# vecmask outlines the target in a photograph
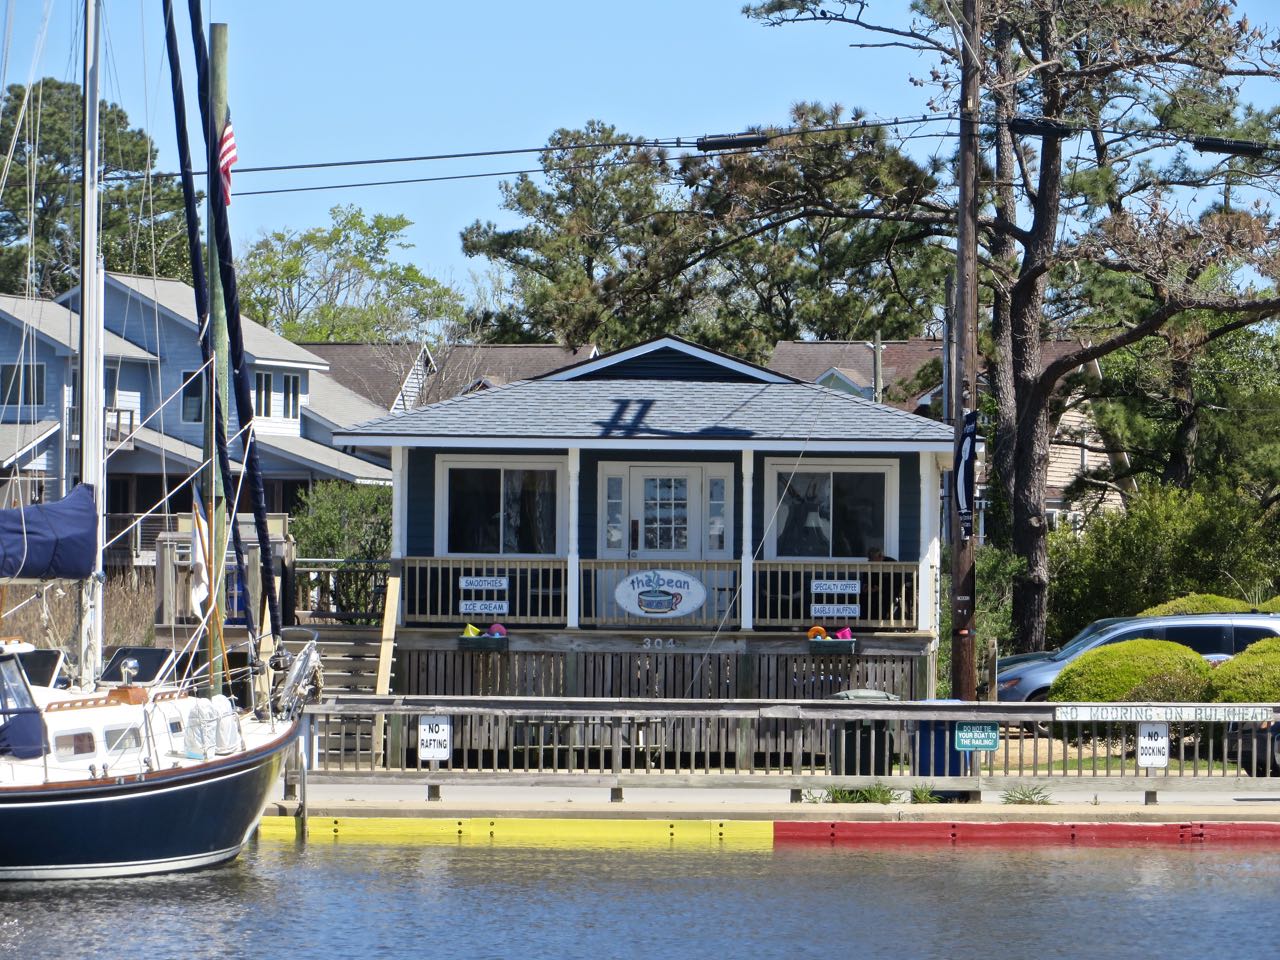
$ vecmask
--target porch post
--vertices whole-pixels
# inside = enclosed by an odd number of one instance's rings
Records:
[[[917,593],[917,629],[924,631],[935,631],[937,627],[934,603],[935,590],[933,580],[940,559],[939,552],[940,508],[939,495],[939,476],[936,457],[931,453],[921,452],[919,462],[921,518],[919,568],[919,589]]]
[[[403,447],[392,447],[391,454],[392,487],[393,491],[392,514],[392,532],[391,559],[396,561],[405,557],[407,512],[407,449]]]
[[[566,628],[571,629],[579,629],[580,587],[579,518],[580,449],[571,447],[568,451],[568,537],[566,597],[567,615]]]
[[[740,507],[742,514],[741,573],[740,608],[740,629],[744,631],[753,631],[754,592],[753,555],[754,456],[752,450],[744,450],[742,454],[742,502]]]

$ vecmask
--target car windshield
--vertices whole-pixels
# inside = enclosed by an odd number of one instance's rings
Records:
[[[1097,634],[1114,624],[1121,622],[1126,619],[1117,617],[1095,621],[1084,628],[1069,642],[1050,656],[1051,660],[1058,661],[1072,658],[1090,644]]]

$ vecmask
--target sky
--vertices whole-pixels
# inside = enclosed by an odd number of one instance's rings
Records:
[[[654,0],[625,4],[603,0],[489,0],[483,3],[429,0],[204,0],[205,20],[229,24],[229,97],[242,167],[528,148],[542,146],[553,131],[600,119],[635,137],[688,137],[787,123],[790,106],[799,101],[836,103],[884,118],[924,112],[924,93],[908,81],[923,65],[909,52],[852,50],[853,28],[818,23],[768,28],[741,15],[742,0]],[[484,264],[462,255],[458,233],[475,220],[516,223],[500,209],[499,177],[262,195],[250,191],[508,171],[537,167],[535,155],[235,175],[231,221],[237,253],[266,231],[326,225],[333,204],[356,204],[369,213],[403,214],[413,222],[402,258],[464,291]],[[159,0],[103,0],[104,99],[123,105],[133,124],[150,132],[160,148],[159,170],[176,170],[172,109]],[[81,73],[80,30],[83,0],[0,0],[0,12],[14,15],[3,80],[7,84],[45,76],[78,82]],[[181,48],[191,47],[184,0],[176,0]],[[194,69],[184,64],[189,114],[196,116]],[[1258,22],[1270,0],[1250,0],[1240,6]],[[45,7],[51,11],[42,53],[35,57]]]

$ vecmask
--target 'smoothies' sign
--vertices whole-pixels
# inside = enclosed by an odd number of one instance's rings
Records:
[[[652,618],[672,618],[688,615],[702,607],[706,599],[706,589],[700,580],[682,571],[654,569],[626,575],[615,589],[615,600],[624,610],[635,615]]]

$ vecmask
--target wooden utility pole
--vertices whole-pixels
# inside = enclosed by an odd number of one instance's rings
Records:
[[[208,568],[212,588],[209,602],[214,605],[208,632],[209,679],[212,693],[222,693],[222,615],[227,610],[225,589],[227,537],[226,495],[218,462],[218,444],[225,444],[228,419],[229,355],[226,308],[218,263],[218,250],[213,227],[214,217],[208,216],[208,238],[209,318],[213,365],[207,376],[209,401],[205,422],[206,489],[212,508],[207,513],[210,528],[211,560]],[[228,31],[226,23],[211,23],[210,28],[210,109],[208,114],[212,128],[207,134],[208,155],[206,168],[210,178],[218,176],[221,135],[227,114],[227,79]],[[214,436],[219,423],[222,428],[222,436]],[[213,202],[213,190],[208,190],[209,203]]]
[[[980,51],[980,0],[964,0],[962,15],[962,53],[958,182],[957,266],[955,325],[956,373],[953,381],[956,464],[960,462],[966,410],[975,409],[978,403],[976,331],[978,312],[977,269],[977,184]],[[958,472],[953,472],[951,504],[952,639],[952,697],[969,701],[977,699],[974,621],[976,583],[974,539],[962,529],[959,508],[961,501]]]

